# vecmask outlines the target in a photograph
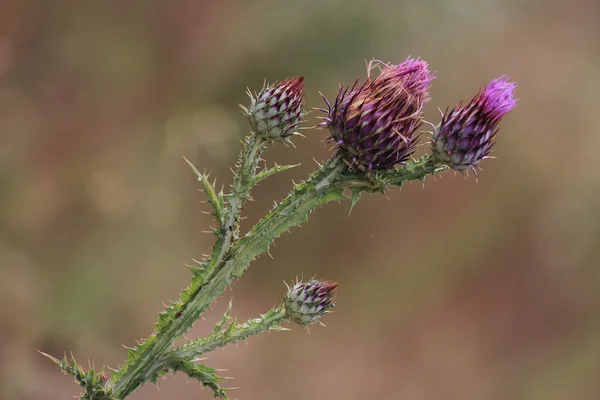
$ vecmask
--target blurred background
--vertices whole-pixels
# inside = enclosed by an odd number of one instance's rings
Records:
[[[237,105],[247,103],[246,86],[257,91],[264,82],[304,74],[310,107],[323,105],[317,90],[334,98],[339,83],[366,77],[365,61],[373,58],[398,63],[410,56],[426,59],[437,75],[425,118],[437,124],[442,109],[470,96],[496,76],[507,74],[518,83],[518,107],[503,120],[494,159],[483,162],[478,181],[448,172],[441,177],[391,190],[388,196],[364,196],[348,217],[349,204],[330,204],[318,210],[306,224],[279,239],[269,257],[263,255],[187,336],[207,334],[233,297],[233,313],[241,320],[254,317],[279,302],[285,291],[284,281],[316,275],[341,282],[336,311],[325,318],[327,326],[272,333],[211,353],[205,363],[235,378],[224,384],[238,388],[230,397],[242,399],[285,399],[528,400],[600,400],[600,190],[598,110],[600,106],[600,3],[596,1],[368,1],[334,0],[273,1],[131,0],[127,1],[2,0],[0,6],[0,399],[70,399],[80,388],[37,353],[38,349],[59,357],[71,350],[81,364],[118,366],[127,358],[123,347],[149,335],[163,303],[176,298],[191,276],[183,264],[209,251],[213,237],[202,232],[212,223],[193,174],[182,159],[183,155],[227,186],[247,125]],[[301,167],[271,178],[257,188],[242,228],[246,230],[289,190],[292,179],[299,181],[329,156],[325,131],[308,131],[294,142],[298,148],[272,147],[264,154],[269,163],[302,163]],[[210,399],[212,393],[180,374],[139,390],[131,399]],[[307,125],[315,124],[316,113],[311,113]]]

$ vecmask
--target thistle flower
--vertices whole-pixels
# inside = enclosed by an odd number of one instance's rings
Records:
[[[242,106],[243,111],[247,117],[252,128],[255,132],[268,139],[275,140],[288,140],[289,136],[293,135],[297,127],[302,120],[305,114],[303,110],[304,98],[304,77],[292,77],[270,85],[265,84],[263,88],[258,94],[254,96],[248,91],[251,103],[248,108]]]
[[[487,158],[494,144],[493,140],[498,130],[498,125],[503,116],[516,106],[516,101],[513,96],[516,83],[509,82],[507,77],[503,76],[494,80],[482,90],[467,104],[461,102],[452,110],[445,113],[440,124],[434,129],[432,141],[432,151],[437,161],[448,165],[458,170],[472,169],[483,159]]]
[[[329,128],[331,135],[331,139],[345,154],[351,165],[360,169],[375,170],[385,170],[405,161],[412,152],[417,141],[414,133],[421,126],[423,106],[429,101],[428,90],[430,82],[434,77],[425,61],[408,58],[405,62],[397,65],[374,62],[369,63],[369,74],[375,68],[379,68],[380,72],[376,78],[368,77],[367,81],[360,87],[357,82],[351,87],[341,87],[333,105],[324,97],[328,109],[319,109],[327,114],[320,126]]]
[[[299,282],[290,288],[288,286],[288,292],[285,298],[284,303],[288,318],[301,325],[305,326],[311,323],[317,322],[320,318],[333,304],[338,283],[329,281],[313,280],[306,282]]]

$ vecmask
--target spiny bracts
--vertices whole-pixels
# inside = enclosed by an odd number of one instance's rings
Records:
[[[366,82],[360,86],[357,81],[353,86],[342,86],[333,105],[323,96],[328,109],[319,109],[327,114],[320,126],[329,128],[332,139],[346,157],[351,167],[363,170],[387,170],[405,161],[412,152],[417,141],[415,133],[422,123],[422,109],[429,100],[428,89],[434,76],[428,69],[428,64],[422,60],[409,58],[399,65],[388,64],[376,61],[371,62],[368,68],[369,76]],[[375,69],[379,69],[379,75],[373,78],[369,75]]]
[[[286,141],[295,133],[298,126],[303,119],[305,114],[303,109],[305,96],[304,91],[304,77],[292,77],[270,85],[265,84],[263,88],[258,94],[254,95],[248,91],[251,102],[250,107],[241,106],[247,118],[253,131],[267,139],[274,140]]]
[[[336,294],[337,282],[314,280],[306,282],[299,282],[289,288],[284,303],[287,315],[289,319],[301,325],[305,326],[311,323],[318,322],[321,317],[329,308],[333,307],[333,302]]]
[[[434,130],[432,140],[432,151],[436,161],[447,165],[457,170],[473,169],[483,159],[487,158],[494,144],[494,138],[498,130],[498,125],[503,116],[515,107],[517,102],[514,98],[515,83],[509,82],[507,77],[503,76],[494,80],[482,90],[468,103],[460,103],[451,110],[446,112],[443,116],[442,121]]]

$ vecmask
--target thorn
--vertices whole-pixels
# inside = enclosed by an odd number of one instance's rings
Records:
[[[38,352],[39,353],[49,359],[57,365],[59,365],[60,367],[61,362],[62,361],[50,355],[39,350],[37,350]]]
[[[186,163],[192,168],[193,172],[197,175],[198,179],[200,179],[201,175],[200,173],[190,161],[184,156],[182,156]]]

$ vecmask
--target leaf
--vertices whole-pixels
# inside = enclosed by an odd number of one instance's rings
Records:
[[[175,372],[180,371],[186,374],[191,378],[198,380],[204,386],[209,388],[213,391],[215,399],[217,397],[227,400],[226,389],[219,386],[218,382],[224,379],[224,378],[216,374],[216,369],[200,364],[196,364],[193,362],[180,359],[173,357],[170,362],[168,369],[172,369]]]
[[[46,357],[59,366],[59,367],[64,374],[72,376],[81,387],[85,389],[85,393],[81,394],[80,398],[89,400],[92,399],[109,399],[113,398],[113,391],[109,377],[105,373],[104,366],[98,373],[91,367],[86,373],[82,367],[78,365],[72,354],[70,359],[65,355],[63,359],[59,359],[40,351],[37,352]]]
[[[360,200],[362,189],[360,188],[352,188],[351,191],[351,203],[349,213],[350,216],[352,210],[357,202]]]
[[[287,165],[280,166],[276,164],[275,165],[275,166],[269,169],[264,169],[256,175],[254,184],[255,183],[256,184],[261,181],[267,178],[280,172],[282,172],[291,169],[300,165],[301,164]]]
[[[220,321],[216,324],[212,332],[212,334],[214,334],[219,333],[222,329],[227,323],[231,323],[232,319],[230,315],[231,310],[232,306],[232,301],[230,301],[228,307]]]
[[[184,159],[190,166],[200,182],[202,183],[204,191],[206,194],[208,202],[212,207],[213,211],[212,215],[214,215],[218,222],[221,227],[223,225],[224,215],[224,203],[222,190],[218,195],[215,191],[214,186],[216,181],[211,184],[208,180],[208,175],[200,173],[191,162],[184,157]]]

